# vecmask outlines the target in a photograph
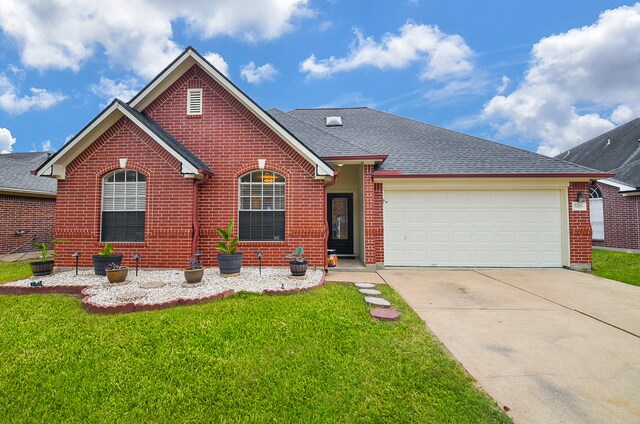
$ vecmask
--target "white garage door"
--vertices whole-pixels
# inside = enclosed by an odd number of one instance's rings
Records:
[[[384,226],[385,266],[458,266],[481,267],[560,267],[562,263],[562,200],[560,190],[529,190],[419,191],[395,191],[385,190]]]

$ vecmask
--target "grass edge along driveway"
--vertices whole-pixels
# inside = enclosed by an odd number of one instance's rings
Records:
[[[187,421],[196,422],[511,422],[498,406],[475,386],[473,381],[427,331],[424,324],[388,285],[380,287],[386,297],[404,313],[398,322],[376,322],[369,317],[368,310],[355,287],[331,283],[312,292],[278,296],[243,294],[212,303],[149,312],[104,316],[83,312],[78,299],[64,295],[0,296],[0,347],[4,358],[0,365],[0,414],[9,422],[39,421],[70,422],[148,422]]]

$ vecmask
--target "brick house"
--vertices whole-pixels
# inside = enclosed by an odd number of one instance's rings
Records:
[[[591,234],[587,204],[576,201],[578,192],[587,192],[591,180],[608,174],[367,108],[328,109],[264,110],[210,64],[190,46],[128,103],[115,100],[37,170],[37,175],[58,179],[56,236],[71,240],[60,247],[59,264],[70,265],[72,252],[82,251],[81,265],[90,266],[90,257],[109,241],[128,258],[140,252],[147,267],[183,267],[190,255],[200,250],[207,266],[215,266],[215,228],[225,226],[233,217],[245,265],[258,265],[257,252],[264,252],[263,265],[286,266],[285,254],[302,244],[311,266],[326,266],[326,248],[335,248],[340,255],[356,258],[369,268],[388,266],[438,266],[589,267],[591,262]]]
[[[628,249],[640,249],[640,117],[631,121],[558,155],[557,158],[605,172],[609,172],[613,177],[599,179],[590,186],[590,217],[593,230],[592,237],[594,246]]]
[[[56,181],[51,179],[44,179],[31,175],[31,171],[43,163],[50,155],[46,152],[35,152],[31,153],[16,153],[0,154],[0,255],[12,253],[21,253],[35,250],[31,243],[35,241],[50,241],[53,237],[56,195]]]

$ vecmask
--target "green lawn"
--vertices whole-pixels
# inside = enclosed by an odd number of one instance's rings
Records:
[[[633,285],[640,286],[640,254],[628,253],[613,251],[594,249],[592,254],[593,266],[593,273],[598,276],[619,281]]]
[[[25,278],[32,276],[32,272],[28,260],[23,262],[0,263],[0,283],[10,281],[17,280]]]
[[[473,382],[426,331],[423,323],[387,285],[381,288],[387,298],[404,311],[398,323],[372,321],[361,296],[353,286],[331,284],[311,292],[280,296],[240,294],[227,299],[205,304],[150,312],[105,316],[86,313],[81,309],[79,299],[64,295],[0,296],[0,411],[3,422],[406,422],[511,422],[487,396],[475,388]]]

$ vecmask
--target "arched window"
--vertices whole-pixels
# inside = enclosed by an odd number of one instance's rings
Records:
[[[599,241],[604,240],[604,221],[603,198],[601,190],[596,186],[590,186],[590,193],[589,205],[590,213],[590,220],[592,228],[592,240],[597,240]]]
[[[591,186],[590,189],[590,198],[601,198],[603,197],[599,187],[595,186]]]
[[[144,241],[145,215],[146,177],[137,171],[124,169],[113,171],[103,177],[102,198],[102,226],[101,241],[106,242],[139,242]]]
[[[244,241],[284,241],[285,227],[285,178],[281,175],[272,171],[265,171],[260,170],[247,173],[240,177],[239,186],[239,240]]]

